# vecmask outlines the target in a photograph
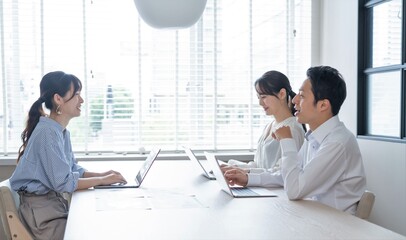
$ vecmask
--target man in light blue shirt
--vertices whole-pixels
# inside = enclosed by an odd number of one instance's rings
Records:
[[[341,75],[336,69],[326,66],[308,68],[307,78],[303,83],[298,94],[293,100],[296,111],[295,115],[299,123],[308,124],[310,130],[306,134],[306,140],[299,152],[298,152],[290,133],[289,128],[280,128],[275,133],[281,144],[282,152],[282,165],[281,172],[286,192],[290,200],[309,198],[341,210],[354,214],[359,200],[366,188],[366,179],[361,154],[355,137],[340,121],[337,115],[346,97],[346,85]]]

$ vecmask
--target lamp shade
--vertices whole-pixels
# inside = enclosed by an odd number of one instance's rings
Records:
[[[163,29],[175,29],[186,28],[191,26],[195,24],[200,18],[206,6],[207,0],[134,0],[137,9],[142,19],[149,25],[154,28]]]

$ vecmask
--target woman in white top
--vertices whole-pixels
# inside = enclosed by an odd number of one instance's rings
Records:
[[[227,165],[222,165],[222,171],[225,172],[231,169],[237,169],[236,173],[247,179],[251,176],[254,177],[254,174],[258,174],[266,172],[276,172],[280,170],[279,163],[281,156],[280,142],[274,138],[274,133],[277,128],[284,126],[289,126],[298,149],[302,146],[304,139],[304,135],[305,131],[303,126],[297,122],[293,114],[295,110],[294,109],[291,101],[296,94],[293,92],[288,79],[284,74],[277,71],[268,71],[261,76],[254,84],[260,104],[268,116],[273,116],[274,120],[265,126],[263,133],[259,139],[256,152],[253,161],[247,163],[238,161],[233,159],[229,160]],[[252,185],[263,186],[268,186],[268,184],[258,181]]]

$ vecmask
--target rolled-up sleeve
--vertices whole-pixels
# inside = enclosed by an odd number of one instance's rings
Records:
[[[84,168],[76,163],[74,163],[72,169],[73,172],[78,172],[80,178],[82,178],[84,174],[84,173],[88,170]]]

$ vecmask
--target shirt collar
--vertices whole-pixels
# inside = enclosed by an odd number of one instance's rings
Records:
[[[340,124],[340,121],[337,115],[335,116],[334,116],[322,124],[316,129],[313,131],[309,130],[305,135],[307,141],[308,140],[309,141],[314,139],[315,140],[319,143],[323,141],[324,138],[336,127]]]
[[[64,132],[65,130],[65,129],[64,127],[54,120],[48,117],[42,116],[41,116],[39,121],[45,123],[51,127],[58,129],[60,132]]]

